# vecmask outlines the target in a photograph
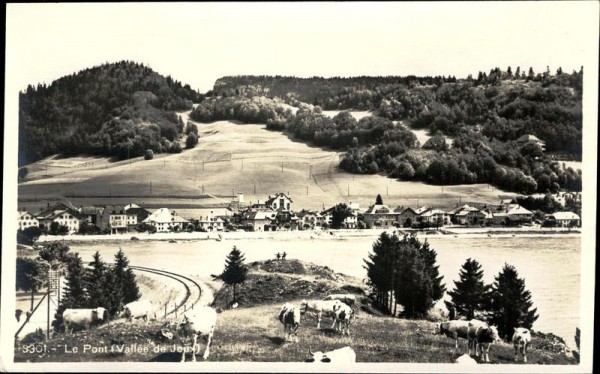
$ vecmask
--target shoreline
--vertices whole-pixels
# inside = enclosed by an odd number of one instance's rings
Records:
[[[392,228],[388,229],[316,230],[295,231],[247,232],[242,231],[234,232],[170,232],[149,234],[145,233],[134,233],[103,235],[74,235],[58,236],[46,235],[40,236],[36,243],[44,243],[56,241],[81,242],[130,241],[186,241],[213,240],[217,241],[226,240],[254,239],[259,240],[269,239],[274,240],[299,240],[326,239],[339,240],[368,237],[376,237],[385,232],[396,232],[401,235],[407,233],[414,233],[421,238],[426,238],[431,236],[452,238],[457,237],[482,238],[489,237],[518,237],[581,236],[581,230],[567,229],[511,228],[476,228],[448,227],[437,230],[428,230],[422,231],[410,229],[400,229]]]

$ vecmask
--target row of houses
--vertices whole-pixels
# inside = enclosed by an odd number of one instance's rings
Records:
[[[68,203],[61,202],[52,206],[48,206],[36,214],[26,211],[19,211],[17,222],[20,231],[32,226],[38,226],[42,231],[51,232],[53,224],[66,227],[69,234],[79,232],[84,225],[96,226],[99,231],[114,234],[123,233],[131,230],[142,223],[155,228],[157,232],[177,231],[185,229],[192,221],[182,217],[173,210],[166,208],[157,209],[152,212],[136,204],[129,204],[124,206],[110,205],[102,207],[92,206],[85,206],[77,207]],[[199,227],[220,229],[224,229],[224,220],[208,215],[194,221]]]
[[[246,206],[241,195],[234,208],[228,206],[224,212],[214,213],[211,209],[196,219],[186,219],[167,207],[151,211],[136,204],[129,204],[124,206],[110,205],[102,207],[92,206],[77,207],[71,204],[62,202],[46,208],[36,214],[26,211],[18,212],[18,228],[22,230],[32,226],[37,226],[45,232],[50,232],[53,224],[66,227],[69,234],[79,232],[84,225],[96,226],[101,232],[114,234],[127,232],[136,228],[141,224],[153,227],[158,232],[180,231],[190,229],[209,231],[222,231],[228,226],[254,231],[301,230],[332,226],[335,207],[316,211],[303,209],[297,212],[292,211],[293,201],[288,194],[278,193],[265,200]],[[495,225],[513,226],[531,223],[534,218],[534,213],[517,204],[515,200],[509,199],[493,205],[473,203],[461,205],[447,212],[434,207],[424,206],[418,208],[402,207],[391,208],[384,204],[375,204],[362,211],[359,205],[350,203],[341,227],[352,229],[360,227],[371,228],[414,227],[440,227],[450,225],[474,226]],[[557,212],[544,216],[544,222],[555,227],[579,227],[581,223],[578,215],[572,212]]]

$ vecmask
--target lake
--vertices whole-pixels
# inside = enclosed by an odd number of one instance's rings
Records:
[[[576,235],[554,236],[542,236],[531,237],[455,237],[443,236],[427,237],[432,247],[437,251],[440,270],[448,289],[452,289],[461,267],[467,258],[475,258],[484,268],[484,280],[488,283],[492,282],[505,263],[515,266],[520,276],[525,279],[526,287],[531,293],[534,306],[538,309],[539,318],[532,328],[544,332],[552,332],[564,338],[570,346],[574,346],[574,331],[579,324],[580,278],[580,237]],[[375,236],[344,239],[283,239],[261,240],[255,239],[182,241],[175,243],[168,243],[163,241],[79,244],[70,244],[71,250],[80,253],[85,261],[90,261],[94,252],[98,250],[105,261],[111,261],[119,246],[125,251],[132,264],[158,268],[206,278],[223,270],[225,257],[235,244],[245,254],[247,262],[274,258],[276,253],[286,251],[288,258],[295,258],[331,268],[337,272],[364,278],[363,260],[371,249]]]

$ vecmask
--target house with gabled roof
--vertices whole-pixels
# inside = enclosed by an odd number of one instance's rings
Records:
[[[405,208],[401,207],[397,207],[394,211],[397,215],[397,225],[401,227],[411,227],[417,220],[418,215],[414,209],[410,207]]]
[[[291,197],[281,192],[269,197],[265,202],[266,206],[276,211],[292,211],[291,207],[293,202]]]
[[[171,210],[167,208],[160,208],[148,216],[143,222],[156,228],[157,232],[161,232],[178,231],[186,229],[186,228],[190,221],[176,214],[176,212]]]
[[[314,229],[318,227],[322,227],[322,226],[325,221],[323,216],[321,213],[303,209],[296,214],[299,220],[298,225],[300,229]]]
[[[61,202],[51,207],[49,206],[35,216],[39,223],[39,227],[47,232],[50,231],[51,225],[56,222],[59,225],[67,227],[69,234],[79,231],[80,225],[85,219],[81,214],[77,208],[72,205]]]
[[[358,210],[350,208],[350,214],[344,219],[343,224],[343,228],[352,229],[358,227]],[[332,226],[333,212],[335,206],[327,209],[321,212],[320,214],[323,218],[323,222],[329,226]]]
[[[374,204],[369,207],[366,212],[363,213],[364,221],[367,228],[380,227],[385,228],[392,227],[396,227],[397,221],[398,213],[385,204]]]
[[[545,142],[541,140],[534,135],[530,134],[524,134],[516,140],[520,145],[524,145],[529,143],[534,144],[538,146],[543,150],[545,150]]]
[[[277,228],[276,222],[277,216],[277,212],[273,211],[269,211],[248,209],[248,210],[242,212],[241,215],[240,222],[244,227],[249,228],[253,231],[259,231],[257,232],[268,231],[275,231]]]
[[[37,218],[31,213],[27,211],[23,210],[25,211],[18,211],[17,214],[17,225],[19,230],[23,230],[27,228],[35,226],[35,227],[39,227],[39,222]]]
[[[581,221],[580,216],[573,212],[567,211],[560,211],[562,212],[557,212],[550,214],[545,214],[545,221],[555,227],[581,227]]]

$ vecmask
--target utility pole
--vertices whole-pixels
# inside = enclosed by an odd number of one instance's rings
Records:
[[[308,196],[308,186],[306,186],[306,193]]]
[[[150,182],[150,196],[152,193],[152,182]]]
[[[349,183],[347,189],[348,187],[348,198],[350,196],[349,185]]]
[[[386,196],[389,196],[389,186],[386,186]]]

